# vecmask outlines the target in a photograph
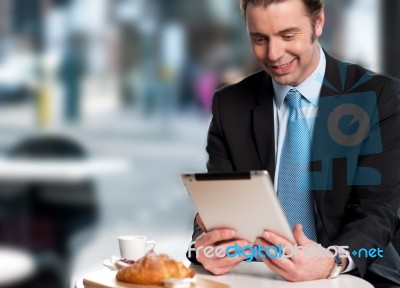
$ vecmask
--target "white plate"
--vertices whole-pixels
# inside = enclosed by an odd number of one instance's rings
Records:
[[[192,283],[196,283],[196,279],[194,278],[171,278],[166,280],[163,283],[164,287],[169,288],[190,288]]]

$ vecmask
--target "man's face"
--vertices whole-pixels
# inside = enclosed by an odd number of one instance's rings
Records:
[[[253,51],[262,68],[278,83],[294,86],[301,84],[317,68],[319,61],[319,57],[318,40],[313,41],[313,32],[317,38],[322,34],[322,30],[324,22],[324,16],[323,11],[318,17],[313,29],[310,17],[306,12],[301,0],[288,0],[283,2],[272,4],[266,7],[249,4],[247,8],[246,16],[247,28],[250,38]]]

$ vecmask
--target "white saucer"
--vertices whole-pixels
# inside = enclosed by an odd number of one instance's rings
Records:
[[[118,269],[122,269],[122,268],[130,266],[132,264],[128,264],[122,261],[118,261],[120,260],[120,257],[114,256],[110,256],[112,257],[103,261],[103,265],[112,271],[117,271]]]
[[[112,271],[116,271],[117,269],[113,263],[112,263],[110,259],[107,259],[103,261],[103,266],[104,266],[111,270]]]
[[[117,266],[116,268],[115,263],[121,258],[113,255],[110,258],[103,261],[103,265],[112,271],[117,271]]]

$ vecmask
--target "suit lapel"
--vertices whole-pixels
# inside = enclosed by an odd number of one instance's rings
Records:
[[[314,193],[316,201],[322,204],[324,193],[321,193],[328,184],[330,180],[328,176],[330,173],[325,169],[331,169],[330,165],[325,161],[321,161],[323,158],[323,154],[326,149],[330,149],[332,147],[325,147],[324,141],[325,133],[327,128],[325,124],[317,118],[322,115],[329,115],[331,107],[321,104],[327,102],[322,98],[339,94],[335,87],[340,86],[340,81],[337,61],[325,53],[326,59],[326,70],[321,89],[318,113],[314,129],[313,142],[313,156],[316,161],[313,164],[313,171],[322,171],[321,173],[315,172],[313,179],[314,181],[314,190],[319,192]]]
[[[318,121],[318,117],[314,127],[313,146],[313,153],[316,161],[313,162],[313,168],[314,174],[313,178],[314,184],[314,197],[321,219],[329,238],[332,231],[328,231],[326,224],[327,222],[324,211],[327,208],[323,206],[327,187],[331,186],[332,176],[332,163],[331,159],[324,159],[323,153],[329,149],[335,149],[335,147],[328,147],[324,141],[326,134],[326,123],[323,121]],[[323,100],[324,97],[333,96],[340,94],[340,86],[341,84],[338,60],[331,57],[325,52],[326,60],[326,70],[322,85],[318,110],[318,115],[328,115],[333,108],[328,105],[321,104],[328,102]],[[318,159],[321,155],[323,159]],[[320,233],[318,237],[322,237]],[[320,154],[317,157],[316,154]]]
[[[273,98],[274,93],[271,78],[264,73],[259,89],[257,92],[257,102],[258,104],[253,111],[253,129],[257,150],[261,163],[262,169],[266,169],[270,174],[272,181],[274,180],[275,170],[275,151],[274,128]]]

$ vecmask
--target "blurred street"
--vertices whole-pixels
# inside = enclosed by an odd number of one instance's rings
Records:
[[[206,135],[209,119],[203,115],[196,116],[177,113],[166,122],[158,118],[146,118],[134,115],[134,111],[128,110],[117,114],[112,113],[93,122],[89,119],[78,124],[58,127],[59,131],[77,141],[90,152],[90,157],[101,157],[105,155],[129,161],[129,170],[121,174],[115,174],[95,179],[100,210],[99,223],[94,227],[77,235],[72,242],[79,248],[74,256],[72,283],[80,276],[96,268],[100,268],[102,261],[113,255],[119,255],[117,237],[126,234],[147,235],[150,239],[163,242],[164,247],[156,245],[156,251],[169,253],[175,258],[183,260],[191,236],[192,222],[195,210],[180,180],[180,172],[205,171],[206,156],[205,149]],[[1,151],[6,151],[22,138],[33,133],[49,133],[35,131],[31,121],[35,119],[35,112],[29,104],[24,103],[7,109],[7,113],[0,113]],[[102,107],[103,103],[93,103],[87,99],[87,104]],[[101,101],[93,97],[92,101]],[[103,100],[107,103],[107,95]],[[13,129],[7,129],[11,124]]]

